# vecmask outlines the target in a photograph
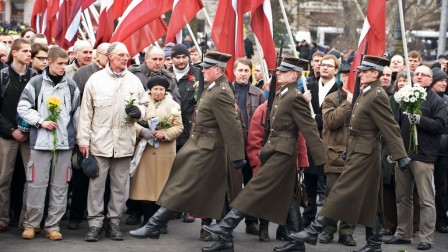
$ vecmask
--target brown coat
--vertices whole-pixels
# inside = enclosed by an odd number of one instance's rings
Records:
[[[180,105],[173,100],[171,95],[168,93],[156,108],[153,98],[149,97],[150,102],[147,107],[144,120],[147,121],[154,117],[158,117],[160,121],[168,117],[167,123],[172,126],[167,129],[161,129],[165,135],[165,139],[160,141],[160,145],[157,149],[148,144],[143,153],[140,161],[136,169],[135,175],[131,178],[130,193],[130,198],[134,200],[157,201],[162,190],[165,185],[171,170],[171,167],[176,154],[176,138],[183,132],[183,126],[180,111]],[[142,127],[136,123],[137,136],[139,137]]]
[[[307,146],[316,164],[320,165],[325,163],[327,159],[326,151],[318,132],[316,122],[311,116],[310,110],[308,104],[303,96],[299,91],[296,82],[285,85],[276,94],[271,113],[271,133],[266,143],[261,150],[260,157],[262,165],[259,171],[251,180],[232,203],[231,207],[235,208],[246,214],[264,219],[280,224],[284,224],[288,213],[289,206],[292,201],[297,178],[297,172],[296,168],[297,160],[297,134],[300,129],[308,145]],[[289,132],[292,137],[280,137],[275,135],[276,132]]]
[[[347,148],[346,170],[340,176],[329,195],[324,206],[319,213],[319,215],[353,224],[362,224],[369,227],[373,227],[375,216],[379,208],[381,165],[380,156],[381,146],[379,137],[371,137],[350,135]],[[368,131],[372,133],[380,133],[386,141],[391,150],[390,154],[394,160],[407,156],[400,133],[399,127],[396,121],[394,120],[387,95],[381,86],[381,81],[375,81],[363,89],[358,98],[354,107],[351,117],[350,128],[354,130],[363,131]]]
[[[239,119],[235,107],[235,101],[234,96],[225,76],[221,76],[204,91],[196,107],[192,134],[181,150],[176,155],[168,181],[158,201],[161,206],[174,211],[187,212],[197,216],[206,216],[217,219],[222,217],[226,193],[228,186],[228,173],[227,154],[231,161],[244,159],[244,142]],[[202,129],[210,128],[219,131],[215,133],[199,132]]]
[[[344,165],[345,161],[342,156],[342,153],[345,152],[348,140],[348,128],[351,112],[351,104],[346,101],[347,95],[341,88],[338,92],[334,92],[325,97],[322,105],[323,127],[323,132],[322,136],[325,147],[327,148],[328,160],[324,167],[324,173],[342,173],[345,167]]]

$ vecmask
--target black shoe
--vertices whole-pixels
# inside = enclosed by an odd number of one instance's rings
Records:
[[[316,245],[317,243],[319,233],[321,233],[331,219],[327,218],[323,216],[318,216],[311,224],[302,231],[298,232],[292,232],[289,234],[289,238],[298,241],[307,243],[312,245]]]
[[[211,233],[203,229],[201,229],[200,232],[200,240],[205,241],[212,241],[212,237]]]
[[[100,237],[102,230],[100,227],[91,226],[90,228],[89,226],[89,230],[85,237],[85,241],[94,242],[98,241],[100,238]]]
[[[357,244],[352,235],[348,234],[344,235],[339,235],[339,237],[338,242],[341,243],[346,246],[356,246]]]
[[[268,242],[270,241],[269,232],[269,221],[261,219],[260,218],[259,231],[259,240],[263,242]]]
[[[126,225],[137,225],[141,223],[141,217],[143,216],[135,214],[131,214],[126,220]]]
[[[400,239],[395,236],[394,236],[390,239],[383,242],[386,244],[411,244],[411,241],[409,240]]]
[[[245,216],[245,214],[235,209],[231,209],[227,215],[218,223],[213,225],[203,225],[202,228],[207,231],[212,233],[226,237],[232,237],[232,233],[234,229]]]
[[[183,222],[188,223],[193,223],[195,219],[190,213],[184,213],[183,218]]]
[[[442,233],[448,233],[448,225],[444,226],[438,226],[436,227],[436,231]]]
[[[320,243],[324,244],[328,244],[334,239],[334,235],[330,233],[324,232],[323,232],[320,237],[319,240]]]
[[[284,241],[288,241],[289,239],[287,233],[287,229],[285,225],[279,225],[276,232],[276,239],[279,240]]]
[[[417,249],[420,250],[429,250],[431,248],[431,244],[429,243],[424,242],[420,242],[418,245]]]
[[[74,220],[70,221],[69,222],[67,228],[71,230],[77,230],[79,229],[79,225],[78,221],[72,221]]]
[[[209,247],[204,247],[202,248],[202,252],[234,252],[234,248],[233,241],[231,240],[228,241],[219,239],[221,240],[219,240],[211,246]]]
[[[276,247],[272,250],[274,251],[279,252],[305,252],[305,246],[303,242],[291,241],[280,247]]]
[[[247,223],[245,231],[247,234],[258,235],[259,235],[259,225],[257,223],[253,222],[248,224]]]
[[[374,246],[372,247],[368,245],[366,245],[361,248],[362,249],[360,249],[352,252],[382,252],[382,250],[381,246],[377,247],[379,246]]]
[[[176,213],[168,209],[161,207],[149,220],[144,226],[138,229],[129,231],[128,233],[132,236],[138,238],[144,238],[159,239],[162,227],[166,227],[166,226],[168,222],[172,217],[172,216]]]
[[[119,241],[123,240],[123,235],[118,225],[114,224],[115,223],[108,222],[106,225],[105,236],[113,240],[115,240]]]

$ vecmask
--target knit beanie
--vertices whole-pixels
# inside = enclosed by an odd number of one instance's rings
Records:
[[[185,55],[189,57],[189,52],[187,47],[183,44],[177,44],[173,46],[172,49],[171,53],[172,57],[175,57],[181,55]]]
[[[432,78],[433,82],[430,84],[433,85],[437,82],[444,79],[448,79],[448,75],[439,68],[437,67],[436,67],[432,69],[433,73],[433,77]]]

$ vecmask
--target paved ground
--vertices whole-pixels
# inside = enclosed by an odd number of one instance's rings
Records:
[[[51,241],[45,238],[43,233],[37,234],[35,240],[25,240],[21,239],[21,232],[17,227],[12,227],[7,231],[0,234],[0,252],[22,251],[39,252],[63,252],[80,251],[84,252],[97,251],[123,252],[132,251],[143,251],[186,252],[195,251],[200,252],[202,247],[211,245],[212,243],[199,241],[200,220],[197,219],[194,223],[184,223],[180,220],[174,220],[169,223],[167,235],[162,235],[159,240],[143,239],[136,239],[131,237],[126,234],[124,241],[113,241],[103,237],[99,242],[93,243],[88,243],[83,240],[84,235],[87,230],[87,223],[83,222],[79,230],[75,231],[66,229],[67,221],[61,223],[62,232],[64,239],[61,241]],[[257,236],[249,235],[244,232],[245,225],[243,221],[237,228],[234,233],[235,241],[235,251],[248,252],[252,251],[263,252],[271,251],[276,246],[284,245],[284,242],[275,240],[275,232],[277,224],[270,224],[270,232],[271,242],[267,243],[263,243],[259,241]],[[364,229],[362,226],[358,226],[355,231],[355,240],[359,243],[357,247],[347,247],[335,242],[327,245],[319,244],[316,246],[306,246],[306,251],[324,251],[345,252],[360,248],[365,244]],[[430,251],[444,252],[448,251],[448,234],[441,234],[436,232],[433,247]],[[410,245],[383,245],[383,251],[390,252],[419,251],[416,249],[417,243],[417,239]],[[135,226],[127,226],[123,224],[121,229],[125,232],[135,228]],[[337,242],[337,235],[335,239]]]

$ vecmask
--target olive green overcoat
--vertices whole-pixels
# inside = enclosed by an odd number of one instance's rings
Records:
[[[260,153],[260,158],[262,165],[259,171],[238,195],[230,206],[246,214],[281,224],[285,223],[289,207],[292,201],[294,193],[294,189],[297,179],[297,171],[296,167],[298,150],[297,139],[297,134],[300,129],[307,143],[307,147],[311,154],[316,164],[320,165],[325,163],[327,160],[326,150],[320,137],[315,120],[311,116],[310,110],[308,104],[303,96],[297,88],[297,83],[289,83],[278,90],[276,94],[270,116],[271,133],[262,149]],[[294,137],[286,137],[276,136],[276,132],[288,132]]]
[[[231,161],[244,159],[244,143],[241,124],[236,111],[234,95],[225,76],[222,76],[208,86],[196,105],[195,114],[195,121],[192,126],[192,131],[190,137],[183,147],[177,154],[172,167],[170,175],[157,203],[163,207],[174,211],[190,213],[197,216],[205,216],[219,220],[222,216],[228,183],[228,163],[227,154]],[[194,131],[200,127],[220,130],[215,133],[208,133]]]

